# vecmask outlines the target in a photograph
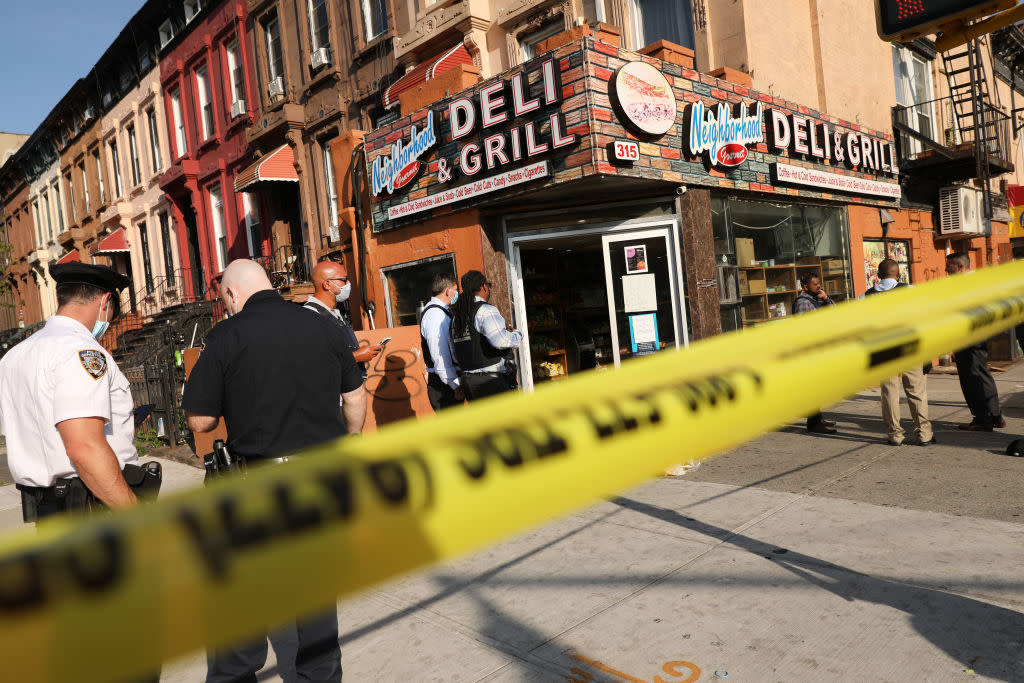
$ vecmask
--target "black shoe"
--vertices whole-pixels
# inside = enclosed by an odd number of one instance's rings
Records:
[[[973,421],[969,423],[962,423],[958,425],[958,429],[968,431],[974,431],[993,432],[993,425],[981,423],[982,422]]]
[[[822,419],[820,423],[828,427],[832,428],[836,427],[836,422],[834,421]]]
[[[808,432],[818,434],[837,434],[837,429],[830,427],[823,423],[819,423],[812,426],[808,426],[807,429]]]
[[[1001,415],[993,417],[993,427],[1002,429],[1006,427],[1006,421]]]
[[[913,445],[920,446],[927,446],[932,445],[937,443],[937,440],[934,435],[931,439],[927,441],[918,441]]]

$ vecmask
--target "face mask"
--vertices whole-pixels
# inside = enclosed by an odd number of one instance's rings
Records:
[[[451,298],[450,305],[454,305],[457,301],[459,297],[459,294],[456,290],[456,292],[452,294]]]
[[[109,327],[109,321],[104,321],[98,320],[94,325],[92,332],[92,336],[96,339],[100,339]],[[107,315],[109,315],[109,301],[108,304],[108,309]]]
[[[348,300],[351,292],[351,283],[347,283],[338,290],[335,294],[336,302],[340,303]]]

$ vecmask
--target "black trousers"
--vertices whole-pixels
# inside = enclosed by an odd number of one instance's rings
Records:
[[[995,419],[1001,415],[997,389],[993,378],[988,368],[987,344],[983,343],[962,349],[954,353],[960,383],[965,400],[975,422],[988,426],[992,425]]]
[[[442,409],[457,405],[462,402],[455,397],[455,393],[453,389],[442,381],[435,373],[428,373],[427,392],[429,402],[435,412],[439,412]]]
[[[294,665],[297,682],[338,683],[342,680],[341,654],[338,639],[338,626],[336,609],[332,608],[329,612],[296,622],[297,648]],[[257,683],[256,673],[265,665],[268,652],[268,640],[262,636],[259,640],[214,652],[208,652],[207,657],[208,664],[207,683]],[[291,663],[278,661],[278,669],[283,672],[291,670]]]
[[[460,384],[467,401],[474,401],[509,391],[513,388],[504,374],[486,373],[460,373]]]

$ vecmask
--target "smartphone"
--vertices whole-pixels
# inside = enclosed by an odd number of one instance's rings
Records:
[[[379,346],[383,346],[387,344],[392,338],[393,337],[385,337],[385,338],[381,340],[378,344]]]

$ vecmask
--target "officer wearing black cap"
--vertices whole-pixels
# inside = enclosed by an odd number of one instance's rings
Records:
[[[53,265],[49,271],[56,282],[57,310],[41,330],[13,348],[0,361],[0,426],[6,438],[8,465],[22,497],[24,520],[28,522],[65,511],[90,508],[98,502],[111,508],[134,505],[136,497],[123,472],[126,466],[137,466],[138,457],[134,444],[133,402],[128,381],[98,340],[119,312],[119,290],[128,285],[128,278],[107,267],[80,263]]]

